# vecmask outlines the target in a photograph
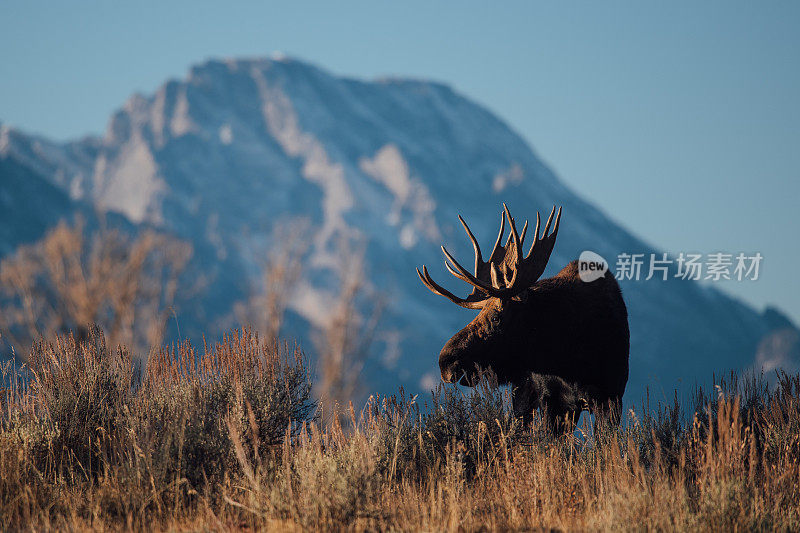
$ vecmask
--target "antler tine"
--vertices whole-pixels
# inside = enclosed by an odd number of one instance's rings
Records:
[[[475,273],[478,274],[478,268],[482,261],[482,256],[480,248],[477,240],[465,221],[459,213],[458,218],[467,233],[470,240],[473,246],[475,255]]]
[[[524,263],[521,268],[526,271],[522,277],[526,285],[534,282],[543,274],[555,245],[556,239],[560,224],[560,220],[562,212],[562,207],[559,207],[557,215],[554,205],[541,235],[539,237],[540,216],[537,211],[537,228],[536,233],[538,237],[533,242]],[[552,233],[549,232],[553,221],[555,214],[555,222]]]
[[[503,203],[506,216],[509,222],[511,228],[511,232],[513,240],[515,252],[515,266],[517,267],[521,264],[522,260],[521,241],[519,235],[516,230],[515,221],[511,215],[505,203]]]
[[[467,283],[472,284],[472,283],[468,277],[458,271],[452,266],[450,264],[446,259],[444,262],[447,270],[454,276],[459,279]],[[482,291],[485,289],[481,289]]]
[[[436,294],[443,296],[462,307],[472,309],[477,309],[481,308],[481,301],[476,301],[472,302],[458,297],[453,294],[439,285],[432,279],[425,266],[423,264],[423,270],[422,274],[417,267],[416,271],[420,279],[427,288]]]
[[[515,290],[513,286],[518,276],[520,270],[519,266],[512,269],[512,275],[509,281],[504,270],[504,274],[505,288],[500,290],[498,293],[498,297],[508,296],[510,292],[512,292]]]
[[[445,260],[445,265],[452,274],[488,294],[493,295],[494,290],[495,288],[478,279],[457,262],[453,256],[448,252],[444,246],[440,246],[447,260],[449,260],[460,273],[462,275],[458,275]]]
[[[454,257],[442,246],[442,250],[446,257],[445,265],[449,272],[456,277],[480,290],[489,296],[498,297],[498,298],[506,296],[517,276],[518,269],[514,269],[511,280],[506,287],[501,287],[499,283],[496,279],[496,274],[491,270],[495,267],[495,263],[490,263],[490,270],[492,277],[492,284],[489,285],[474,276],[456,261]],[[448,261],[452,262],[452,265]]]
[[[520,242],[520,246],[522,247],[523,245],[527,230],[528,226],[528,221],[526,220],[522,231],[519,236]],[[513,236],[509,235],[508,239],[506,241],[505,247],[507,248],[509,244],[513,241]]]
[[[548,236],[548,232],[550,228],[553,217],[555,213],[556,206],[554,205],[552,209],[546,224],[542,237],[542,239],[546,238]],[[560,210],[559,208],[559,212],[560,214]]]
[[[499,275],[496,264],[491,262],[490,267],[490,274],[493,286],[498,287],[500,286],[499,279]]]
[[[489,262],[496,260],[496,255],[498,250],[501,246],[501,242],[505,229],[505,213],[501,210],[501,219],[500,230],[499,232],[491,253],[489,257]]]
[[[560,206],[557,213],[554,228],[552,234],[551,234],[554,240],[557,235],[563,206]]]
[[[422,266],[424,274],[420,272],[419,268],[415,269],[420,279],[425,286],[430,290],[435,293],[439,295],[446,296],[455,302],[456,297],[450,293],[451,297],[444,293],[449,292],[436,284],[432,279],[428,280],[429,276],[427,269],[425,265]]]
[[[528,252],[525,257],[526,259],[530,256],[533,251],[536,244],[540,239],[539,233],[540,229],[540,215],[537,210],[536,225],[535,231],[534,233],[534,237]]]
[[[500,279],[500,273],[496,264],[491,262],[490,267],[490,273],[492,281],[492,284],[494,288],[490,295],[499,298],[507,297],[516,289],[513,289],[513,285],[516,279],[517,279],[518,269],[513,269],[511,280],[508,280],[506,271],[504,270],[502,277],[505,286],[501,288]]]
[[[510,279],[509,280],[508,274],[508,270],[509,270],[506,263],[503,263],[502,266],[503,277],[504,283],[506,287],[510,287],[512,283],[513,279],[513,274],[514,271],[512,269],[512,278]]]

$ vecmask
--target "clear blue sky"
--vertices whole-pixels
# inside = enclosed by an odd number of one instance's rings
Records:
[[[198,1],[46,2],[27,0],[0,3],[0,120],[59,140],[103,131],[109,115],[134,91],[151,92],[168,77],[182,77],[190,65],[210,57],[255,56],[281,51],[316,63],[336,73],[369,78],[388,74],[439,79],[489,107],[519,131],[568,184],[643,238],[669,251],[760,251],[764,257],[761,281],[725,284],[724,289],[760,307],[773,302],[800,322],[800,247],[798,243],[800,191],[800,2],[625,2],[560,2],[558,7],[530,2],[458,2],[352,2],[210,3]]]

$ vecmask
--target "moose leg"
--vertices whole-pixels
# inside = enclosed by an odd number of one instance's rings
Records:
[[[515,417],[522,418],[523,423],[523,427],[529,427],[533,420],[533,412],[538,406],[538,402],[533,398],[530,390],[523,385],[519,386],[514,386],[512,390],[512,408]]]
[[[512,393],[512,407],[515,416],[523,419],[524,427],[529,427],[533,421],[534,411],[545,407],[545,399],[548,393],[545,377],[532,373],[525,377],[525,379],[513,384]]]

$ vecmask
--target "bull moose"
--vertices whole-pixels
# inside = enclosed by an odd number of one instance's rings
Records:
[[[441,350],[439,364],[443,382],[474,385],[482,369],[492,369],[500,384],[512,384],[514,411],[520,412],[532,394],[546,403],[551,419],[576,420],[582,407],[575,402],[547,401],[559,393],[543,394],[526,388],[551,383],[582,392],[592,410],[615,425],[619,422],[622,398],[628,378],[629,334],[627,311],[618,283],[610,271],[594,281],[584,282],[579,275],[578,261],[572,261],[553,277],[540,280],[554,247],[561,217],[559,208],[551,234],[555,205],[540,236],[540,217],[538,211],[533,241],[527,255],[523,255],[523,245],[528,225],[527,220],[520,235],[505,203],[500,222],[500,231],[488,260],[484,261],[478,242],[463,218],[458,217],[474,248],[475,258],[474,273],[469,272],[442,246],[447,270],[455,277],[471,285],[474,290],[465,298],[458,297],[435,282],[424,265],[417,273],[427,288],[463,307],[481,311],[470,323],[450,339]],[[501,245],[507,220],[511,234],[505,244]],[[531,380],[532,374],[550,376],[549,381]]]

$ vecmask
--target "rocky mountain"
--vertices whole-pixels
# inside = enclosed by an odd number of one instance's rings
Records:
[[[363,372],[371,390],[389,392],[402,383],[409,390],[425,390],[438,380],[437,357],[441,345],[474,315],[425,290],[413,269],[425,262],[435,279],[459,294],[468,292],[441,269],[440,243],[471,264],[472,250],[456,218],[461,212],[481,242],[489,247],[495,236],[502,202],[521,220],[555,204],[564,206],[563,224],[547,275],[589,249],[612,261],[620,253],[655,253],[657,248],[636,238],[557,178],[517,133],[486,109],[443,84],[405,79],[360,80],[338,77],[309,64],[286,58],[264,59],[211,61],[192,68],[185,79],[168,81],[152,95],[134,95],[112,117],[105,135],[60,145],[0,125],[0,202],[4,206],[0,250],[5,254],[17,244],[34,238],[77,203],[126,216],[133,224],[158,227],[194,243],[196,264],[205,276],[205,293],[182,304],[180,315],[184,335],[214,334],[230,324],[233,303],[246,298],[249,283],[257,274],[259,257],[272,246],[273,227],[290,217],[307,217],[313,226],[304,280],[293,294],[288,334],[310,348],[309,326],[325,324],[342,238],[364,243],[368,282],[383,296],[386,306],[370,359]],[[629,311],[632,339],[628,400],[639,401],[647,384],[653,397],[669,396],[673,387],[707,380],[713,372],[750,367],[757,352],[765,360],[776,320],[707,286],[685,280],[622,282]]]

